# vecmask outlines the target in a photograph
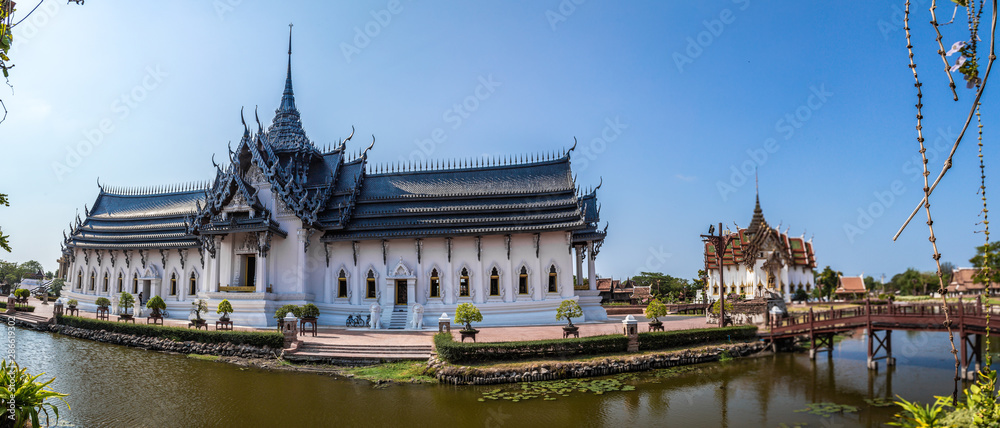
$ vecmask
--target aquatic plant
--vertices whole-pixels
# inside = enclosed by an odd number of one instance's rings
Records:
[[[4,360],[0,363],[0,398],[4,403],[0,419],[0,424],[7,424],[13,422],[10,426],[23,427],[29,420],[33,427],[41,427],[39,415],[45,414],[45,424],[50,425],[49,409],[55,417],[55,423],[58,423],[58,408],[48,400],[56,398],[64,402],[69,409],[69,405],[64,399],[68,394],[56,392],[48,388],[55,378],[42,382],[36,381],[43,373],[33,376],[29,374],[25,368],[21,368],[16,362]],[[13,409],[7,405],[12,399],[14,403]]]

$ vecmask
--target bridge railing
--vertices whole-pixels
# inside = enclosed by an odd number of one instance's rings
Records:
[[[942,305],[933,303],[907,304],[891,304],[868,305],[836,309],[831,306],[827,311],[817,312],[811,307],[808,313],[801,315],[779,319],[770,319],[769,326],[772,332],[800,330],[806,328],[813,329],[816,323],[823,323],[829,325],[829,321],[843,320],[857,322],[858,317],[881,316],[889,316],[903,318],[934,317],[943,316],[944,312]],[[960,298],[958,303],[951,303],[947,305],[950,316],[954,318],[967,317],[981,317],[985,315],[985,309],[978,297],[973,303],[965,302]],[[1000,314],[1000,308],[990,308],[990,314]]]

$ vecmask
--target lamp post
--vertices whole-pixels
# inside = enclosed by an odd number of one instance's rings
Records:
[[[721,221],[718,226],[719,228],[719,235],[714,235],[714,225],[710,225],[708,234],[704,235],[700,235],[703,240],[711,244],[715,248],[716,263],[720,273],[719,277],[720,287],[720,297],[719,302],[720,306],[719,321],[719,327],[726,327],[725,316],[725,288],[723,270],[723,259],[725,250],[735,238],[733,234],[724,233]],[[708,274],[707,261],[706,262],[706,279]],[[709,285],[706,281],[706,287]]]

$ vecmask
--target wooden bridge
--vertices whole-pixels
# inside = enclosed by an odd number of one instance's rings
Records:
[[[706,310],[709,305],[706,303],[690,303],[688,304],[666,304],[667,309],[669,314],[678,314],[680,313],[687,314],[691,313],[696,314],[704,314]]]
[[[878,360],[885,359],[887,365],[895,365],[895,360],[892,356],[891,332],[895,330],[936,331],[947,331],[945,314],[941,303],[899,304],[888,304],[874,305],[867,301],[864,306],[816,312],[811,308],[806,315],[768,320],[769,331],[761,332],[761,336],[772,343],[808,335],[810,343],[810,358],[815,358],[818,352],[831,351],[833,347],[833,337],[837,334],[865,327],[868,333],[868,369],[878,369]],[[961,372],[967,379],[976,375],[968,370],[974,361],[976,372],[981,368],[983,348],[983,337],[989,329],[990,334],[1000,333],[1000,311],[994,310],[988,315],[978,297],[974,302],[965,302],[960,298],[958,303],[948,303],[952,329],[960,339]]]

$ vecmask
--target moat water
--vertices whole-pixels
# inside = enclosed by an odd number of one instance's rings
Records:
[[[883,364],[877,372],[866,370],[866,342],[862,334],[840,341],[829,356],[822,354],[813,362],[803,353],[785,353],[696,366],[683,371],[639,373],[622,381],[632,389],[599,393],[572,391],[546,400],[539,398],[515,401],[502,399],[478,401],[496,390],[521,390],[520,385],[479,387],[426,384],[393,384],[377,386],[369,382],[314,374],[258,370],[20,329],[16,331],[17,361],[34,373],[45,372],[41,379],[55,377],[54,390],[68,394],[69,410],[61,405],[60,425],[84,427],[144,427],[427,426],[431,427],[612,426],[746,427],[810,426],[878,427],[891,420],[896,408],[872,406],[865,399],[902,397],[927,403],[936,395],[950,395],[953,389],[953,365],[945,333],[895,332],[892,339],[898,367],[887,369]],[[824,417],[800,411],[817,402],[830,402],[858,407],[858,411]]]

